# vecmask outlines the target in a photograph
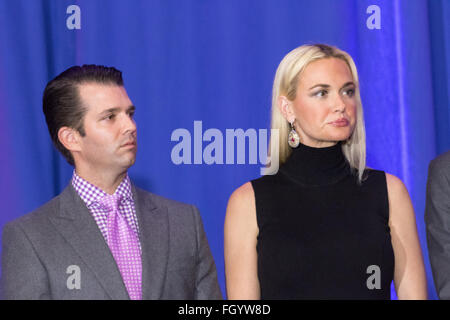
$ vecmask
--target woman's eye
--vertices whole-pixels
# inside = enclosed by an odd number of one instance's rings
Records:
[[[325,90],[321,90],[317,92],[316,91],[315,96],[322,97],[327,94],[327,91]]]
[[[344,93],[348,96],[352,97],[354,95],[355,91],[354,89],[348,89],[350,90],[346,90]]]

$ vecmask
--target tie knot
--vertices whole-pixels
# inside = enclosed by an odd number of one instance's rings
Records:
[[[107,195],[100,199],[99,202],[99,203],[109,211],[114,211],[118,210],[118,208],[122,200],[122,196],[118,193],[116,193],[112,195]]]

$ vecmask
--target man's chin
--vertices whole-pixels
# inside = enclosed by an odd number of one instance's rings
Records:
[[[127,163],[128,167],[128,168],[134,165],[134,164],[136,160],[136,158],[134,157],[130,159],[129,159]]]
[[[124,160],[120,161],[119,166],[125,169],[127,169],[134,165],[136,158],[134,157],[130,157],[126,159],[122,159]]]

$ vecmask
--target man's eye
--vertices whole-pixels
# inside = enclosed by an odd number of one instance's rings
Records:
[[[116,116],[113,114],[108,115],[105,119],[110,120],[111,120]]]

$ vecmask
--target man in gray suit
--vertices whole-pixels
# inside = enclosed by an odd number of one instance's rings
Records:
[[[127,176],[127,170],[135,161],[137,146],[136,126],[133,117],[135,108],[129,98],[124,87],[121,72],[114,68],[92,65],[69,68],[47,84],[43,99],[43,108],[50,134],[55,146],[75,168],[71,183],[56,197],[36,210],[6,225],[3,230],[2,269],[2,287],[4,298],[11,299],[222,299],[217,279],[216,269],[207,241],[198,210],[193,206],[166,199],[135,187]]]
[[[430,162],[428,176],[426,198],[426,207],[425,218],[427,233],[427,239],[429,255],[432,269],[435,286],[440,299],[450,299],[450,150]]]

